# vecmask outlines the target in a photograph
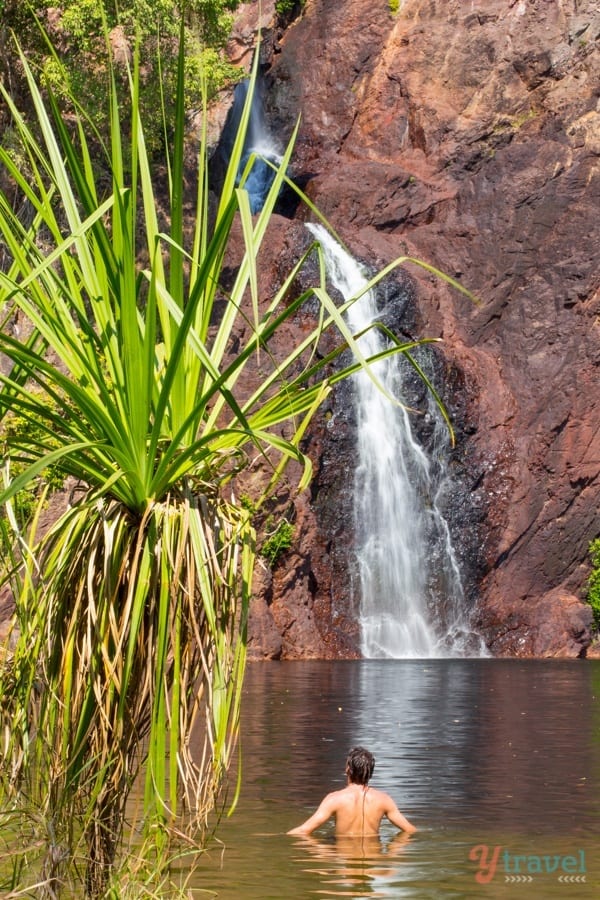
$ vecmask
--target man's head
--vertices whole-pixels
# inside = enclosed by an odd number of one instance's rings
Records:
[[[374,757],[369,751],[362,747],[355,747],[349,751],[346,763],[346,774],[350,782],[355,784],[364,785],[368,784],[373,772],[375,763]]]

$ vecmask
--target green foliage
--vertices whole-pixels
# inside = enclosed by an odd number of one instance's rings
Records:
[[[253,516],[255,512],[257,507],[256,503],[248,494],[242,493],[239,498],[239,502],[241,507],[249,512],[250,516]]]
[[[107,67],[109,139],[103,166],[92,157],[99,145],[84,113],[65,124],[62,106],[47,82],[45,95],[24,54],[19,61],[37,119],[34,130],[1,82],[0,89],[22,153],[0,152],[11,197],[0,193],[0,235],[11,263],[0,273],[0,315],[5,322],[17,313],[24,325],[18,337],[0,330],[0,414],[40,425],[34,430],[19,426],[7,440],[6,453],[21,469],[0,494],[0,503],[8,504],[52,468],[59,479],[74,478],[82,488],[64,514],[38,539],[40,503],[35,508],[18,563],[0,572],[0,590],[9,584],[16,603],[16,634],[0,665],[0,795],[3,805],[51,828],[34,841],[42,873],[54,872],[60,846],[60,878],[77,879],[84,870],[86,895],[104,896],[119,861],[128,794],[136,778],[142,778],[141,820],[130,825],[159,870],[176,835],[201,836],[227,776],[235,746],[246,651],[246,624],[255,554],[255,535],[248,506],[226,500],[226,485],[260,458],[271,474],[260,501],[271,496],[290,459],[300,464],[299,489],[309,484],[312,463],[299,448],[312,416],[337,382],[363,368],[376,381],[369,364],[399,352],[407,354],[419,343],[390,337],[390,348],[366,360],[344,316],[363,291],[338,307],[328,292],[323,252],[318,241],[307,248],[270,298],[259,295],[258,259],[283,183],[297,190],[314,215],[324,219],[287,177],[297,129],[284,153],[260,213],[253,217],[245,184],[253,159],[239,176],[260,54],[256,53],[251,85],[219,197],[209,208],[207,140],[202,133],[196,173],[186,171],[186,62],[182,29],[171,117],[161,125],[170,142],[167,163],[154,167],[146,139],[143,88],[146,68],[154,64],[139,51],[133,53],[125,116],[118,73]],[[266,551],[273,560],[292,541],[292,525],[280,522]],[[275,338],[305,313],[314,323],[292,346]],[[316,255],[315,281],[298,293],[299,274]],[[11,201],[15,189],[33,213],[23,222]],[[337,332],[334,349],[323,352],[320,344],[325,330]],[[368,289],[406,259],[399,258],[373,277]],[[258,385],[252,375],[258,355],[263,379]],[[167,231],[161,230],[157,208],[163,204]],[[232,240],[239,265],[231,280]],[[191,180],[198,186],[195,199],[188,194]]]
[[[589,550],[592,566],[592,570],[587,583],[587,599],[592,608],[594,615],[594,623],[596,628],[600,629],[600,538],[597,538],[590,543]]]
[[[202,104],[204,95],[211,98],[227,84],[234,84],[245,77],[245,73],[239,68],[228,62],[216,48],[197,46],[194,52],[187,56],[185,66],[185,102],[186,110],[191,111],[198,110]]]
[[[2,526],[0,530],[0,554],[8,552],[13,542],[10,536],[12,530],[16,529],[19,535],[26,531],[42,497],[59,490],[63,484],[63,476],[54,466],[49,466],[36,481],[18,491],[12,499],[13,522],[11,526],[6,516],[0,515]],[[39,418],[32,418],[10,412],[4,418],[0,426],[0,459],[11,461],[10,470],[4,472],[5,477],[16,478],[24,472],[27,464],[19,459],[19,449],[34,443],[47,442],[51,446],[52,438],[47,435],[43,425]]]
[[[265,522],[264,529],[267,535],[262,544],[260,552],[272,568],[283,554],[291,547],[295,530],[293,524],[283,517],[274,528],[274,520],[273,516],[269,516]]]
[[[400,7],[401,0],[388,0],[388,4],[389,6],[390,12],[394,15],[399,11]]]
[[[127,66],[138,46],[143,63],[140,74],[139,102],[145,125],[146,145],[151,152],[161,150],[164,138],[161,105],[166,106],[167,118],[171,116],[176,86],[178,33],[183,7],[186,15],[185,45],[186,49],[186,101],[188,109],[197,109],[206,91],[210,97],[226,84],[239,79],[240,71],[226,61],[221,52],[231,31],[232,13],[240,0],[188,0],[185,4],[170,0],[66,0],[59,4],[52,0],[8,0],[4,18],[5,31],[3,44],[4,66],[10,74],[5,80],[19,96],[23,94],[23,84],[18,90],[20,70],[14,43],[6,37],[9,29],[13,29],[29,61],[41,74],[41,83],[52,90],[66,116],[73,116],[75,103],[88,112],[94,127],[103,138],[107,138],[109,112],[106,101],[110,89],[111,63],[114,67],[123,116],[130,116]],[[36,15],[48,30],[54,46],[49,47],[36,21]]]
[[[292,12],[295,6],[299,5],[297,0],[276,0],[275,7],[276,12],[281,16],[284,16]]]

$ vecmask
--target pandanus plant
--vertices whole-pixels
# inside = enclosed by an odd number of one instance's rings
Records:
[[[133,784],[143,783],[143,833],[158,853],[187,822],[188,833],[202,834],[229,768],[236,739],[245,653],[246,621],[255,554],[255,536],[248,512],[232,493],[232,478],[258,453],[273,468],[265,490],[272,490],[288,459],[301,463],[300,488],[310,479],[310,464],[299,444],[314,412],[337,381],[368,365],[343,317],[349,301],[338,308],[328,292],[319,244],[308,247],[272,298],[259,298],[257,258],[287,172],[294,142],[293,134],[260,212],[253,217],[244,184],[253,160],[240,172],[256,70],[217,202],[210,206],[206,125],[200,137],[195,207],[191,213],[184,160],[187,145],[183,55],[181,51],[174,122],[166,123],[167,161],[159,178],[146,151],[139,111],[140,64],[135,57],[129,79],[131,120],[122,122],[114,77],[110,87],[110,143],[101,166],[94,155],[101,143],[82,110],[66,123],[52,94],[42,92],[24,56],[20,56],[37,118],[32,127],[0,86],[22,148],[18,160],[0,148],[0,162],[29,216],[19,215],[9,197],[0,195],[0,233],[11,263],[0,275],[2,316],[0,416],[17,415],[32,426],[8,437],[1,500],[12,523],[14,495],[51,467],[72,490],[70,504],[49,529],[36,531],[44,496],[26,534],[15,529],[13,551],[4,561],[2,577],[15,599],[14,633],[0,664],[1,736],[3,810],[34,803],[50,837],[41,879],[55,893],[71,859],[86,856],[85,892],[97,896],[106,891],[122,834],[127,801]],[[244,374],[257,353],[268,359],[277,330],[315,297],[321,309],[311,334],[302,334],[254,388]],[[234,232],[240,249],[233,284],[224,285],[224,260]],[[310,289],[294,288],[309,254],[319,257],[316,282]],[[325,331],[338,330],[337,350],[315,354]],[[409,351],[411,346],[392,340],[384,354]],[[160,187],[162,175],[168,186],[163,219],[156,210],[165,203]],[[353,361],[343,366],[338,357],[350,347]],[[233,334],[247,335],[232,353]]]

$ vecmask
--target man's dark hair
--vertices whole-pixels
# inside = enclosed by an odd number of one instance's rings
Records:
[[[351,783],[362,785],[366,785],[369,781],[372,775],[375,764],[375,758],[368,750],[362,747],[355,747],[349,751],[346,763],[346,773]]]

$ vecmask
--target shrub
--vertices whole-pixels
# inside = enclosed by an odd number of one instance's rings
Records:
[[[284,518],[280,520],[274,530],[270,531],[273,527],[273,517],[269,516],[265,523],[265,530],[270,533],[263,543],[261,549],[261,554],[272,568],[280,558],[283,553],[291,547],[294,534],[294,525]]]
[[[594,623],[596,628],[600,628],[600,537],[593,540],[590,544],[589,549],[592,565],[592,570],[587,583],[587,599],[594,613]]]
[[[40,442],[48,437],[39,419],[33,419],[11,413],[4,416],[0,430],[0,458],[4,460],[8,458],[12,448],[17,448],[17,455],[12,461],[11,469],[5,473],[15,479],[25,470],[26,464],[18,460],[18,448],[29,442]],[[41,496],[45,493],[53,493],[63,486],[63,477],[53,466],[49,466],[36,481],[18,491],[13,498],[12,505],[15,525],[21,534],[26,531],[37,508]],[[0,515],[0,553],[9,554],[14,538],[8,525],[7,515]]]
[[[37,2],[8,0],[1,9],[5,32],[0,37],[0,78],[9,84],[15,100],[25,95],[22,71],[13,41],[6,36],[12,29],[32,66],[42,73],[42,83],[60,103],[64,117],[73,118],[76,105],[88,111],[93,126],[102,138],[107,139],[109,128],[105,100],[110,90],[111,62],[115,67],[122,114],[130,116],[127,61],[131,61],[137,43],[143,63],[139,86],[139,108],[144,121],[146,146],[152,153],[161,150],[164,142],[162,105],[170,118],[176,87],[178,40],[181,3],[170,0],[66,0],[59,4],[52,0]],[[186,101],[188,109],[196,107],[204,91],[211,97],[225,85],[240,78],[239,70],[224,60],[221,51],[229,36],[238,0],[187,0],[185,37]],[[53,45],[51,49],[37,24],[36,15],[45,24]]]
[[[305,0],[276,0],[275,7],[276,12],[282,22],[287,23],[291,22],[295,15],[299,14],[305,6]]]

